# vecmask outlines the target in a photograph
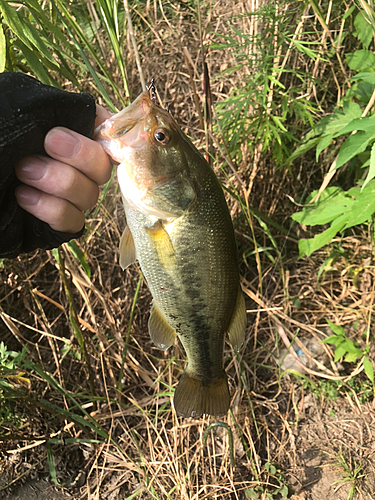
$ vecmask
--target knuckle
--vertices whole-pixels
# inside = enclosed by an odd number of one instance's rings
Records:
[[[54,222],[53,224],[55,228],[60,228],[57,230],[65,232],[70,232],[74,233],[79,231],[84,223],[84,215],[67,201],[62,199],[54,214]]]
[[[79,177],[80,179],[79,172],[74,168],[68,168],[63,178],[63,185],[59,187],[66,193],[73,192],[74,192],[80,188]]]
[[[55,203],[55,209],[53,213],[54,222],[55,224],[61,222],[69,220],[71,215],[70,212],[70,205],[68,201],[64,199],[58,199]]]

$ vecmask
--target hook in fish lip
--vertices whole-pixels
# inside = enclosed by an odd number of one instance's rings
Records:
[[[146,84],[146,89],[149,93],[150,98],[153,103],[157,105],[158,105],[157,101],[156,88],[154,77],[152,75],[149,82],[147,86]],[[165,108],[168,113],[170,113],[171,102],[167,102],[166,104],[166,108]],[[163,107],[159,105],[162,109],[164,109]]]
[[[151,76],[149,84],[146,87],[147,91],[150,93],[150,97],[155,103],[156,101],[156,88],[153,75]]]

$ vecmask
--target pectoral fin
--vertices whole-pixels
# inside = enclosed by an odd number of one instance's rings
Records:
[[[238,352],[243,342],[245,337],[247,320],[246,313],[246,308],[243,293],[240,287],[239,288],[235,308],[232,317],[228,330],[229,340],[234,350],[234,351]]]
[[[151,228],[146,228],[148,235],[150,239],[151,243],[154,247],[158,256],[158,259],[161,265],[172,274],[176,264],[176,257],[174,248],[172,242],[168,233],[162,223],[160,221]]]
[[[119,262],[121,267],[123,270],[135,262],[137,258],[136,256],[136,252],[133,238],[128,226],[126,226],[123,233],[121,238],[119,247],[120,253],[120,258]]]
[[[169,324],[157,306],[153,302],[148,323],[148,327],[150,336],[154,344],[159,348],[163,350],[167,350],[175,341],[176,333],[175,331]]]

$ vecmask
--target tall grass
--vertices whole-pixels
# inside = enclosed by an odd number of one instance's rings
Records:
[[[244,14],[244,18],[252,27],[261,26],[259,31],[253,30],[249,33],[241,30],[230,24],[226,34],[217,36],[218,40],[210,46],[212,50],[231,52],[235,64],[216,77],[223,78],[239,71],[244,75],[241,81],[230,91],[229,96],[217,105],[219,122],[229,146],[231,157],[240,163],[245,147],[250,151],[245,160],[251,162],[254,158],[256,149],[263,154],[270,152],[277,166],[284,166],[302,130],[312,121],[317,109],[313,102],[308,99],[307,89],[318,82],[310,74],[292,61],[304,55],[305,65],[321,59],[321,45],[319,40],[310,41],[304,27],[303,15],[307,10],[304,5],[291,5],[287,2],[266,2],[258,11]]]
[[[122,107],[129,103],[129,94],[124,49],[126,45],[124,41],[126,29],[124,9],[121,2],[100,1],[95,3],[89,2],[79,2],[70,4],[57,0],[43,4],[35,0],[26,0],[22,2],[11,2],[0,0],[0,11],[5,29],[6,47],[6,61],[5,68],[9,71],[17,70],[30,71],[43,83],[58,86],[69,82],[82,91],[86,87],[87,74],[91,77],[90,90],[101,96],[111,110],[116,111],[115,102]]]

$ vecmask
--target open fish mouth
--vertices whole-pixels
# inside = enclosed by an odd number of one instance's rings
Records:
[[[150,92],[146,91],[141,94],[135,101],[126,108],[113,116],[97,127],[94,134],[94,138],[101,143],[107,153],[111,155],[119,163],[123,161],[125,148],[140,149],[145,145],[147,138],[147,130],[144,129],[144,125],[147,115],[154,104]]]
[[[149,111],[153,104],[149,92],[144,92],[130,105],[110,119],[108,121],[108,130],[114,140],[115,139],[123,136],[133,129],[135,125],[144,119]]]

